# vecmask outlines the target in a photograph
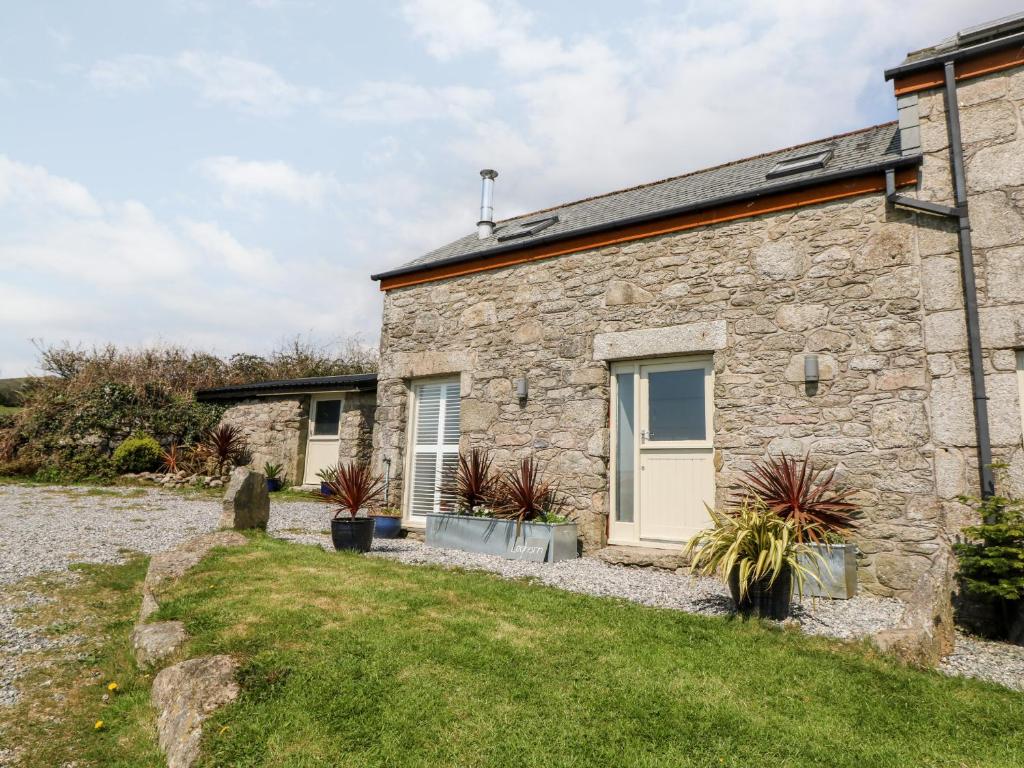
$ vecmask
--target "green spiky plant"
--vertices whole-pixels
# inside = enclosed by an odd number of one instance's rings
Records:
[[[802,597],[804,583],[810,578],[821,583],[816,570],[824,561],[820,554],[798,538],[796,523],[770,510],[762,499],[756,496],[746,496],[735,510],[721,512],[707,507],[714,526],[695,534],[684,548],[684,556],[690,558],[690,571],[709,577],[717,572],[726,582],[735,571],[738,581],[740,604],[744,602],[755,584],[769,590],[788,569]],[[800,561],[805,557],[818,566],[812,570]]]

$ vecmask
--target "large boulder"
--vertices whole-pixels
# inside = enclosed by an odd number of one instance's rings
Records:
[[[906,600],[907,604],[900,626],[880,632],[873,638],[875,645],[884,652],[892,653],[909,663],[933,668],[944,657],[953,652],[955,644],[955,635],[952,599],[955,576],[955,564],[949,542],[943,539],[929,566],[919,578],[915,587]]]
[[[154,679],[151,696],[152,702],[158,713],[157,723],[159,743],[166,756],[168,768],[190,768],[199,757],[203,723],[215,709],[234,700],[239,695],[239,687],[235,679],[236,664],[230,656],[220,655],[191,659],[164,669]]]
[[[259,528],[266,529],[269,518],[270,500],[265,476],[246,467],[238,467],[232,472],[223,503],[223,511],[219,527],[240,530]]]

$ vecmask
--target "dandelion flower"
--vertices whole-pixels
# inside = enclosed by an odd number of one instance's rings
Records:
[[[97,720],[94,725],[94,729],[98,731],[103,730],[105,726],[104,721],[100,720]]]
[[[110,682],[107,687],[107,690],[111,692],[116,692],[119,688],[117,682]]]

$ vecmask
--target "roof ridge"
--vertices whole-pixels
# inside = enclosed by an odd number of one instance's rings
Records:
[[[499,219],[496,224],[504,224],[540,214],[562,209],[569,206],[601,199],[624,193],[647,188],[750,161],[829,141],[835,140],[897,124],[899,121],[893,120],[845,132],[758,154],[668,177],[624,188],[565,202],[504,219]]]

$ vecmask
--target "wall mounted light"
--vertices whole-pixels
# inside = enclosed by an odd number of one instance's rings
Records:
[[[526,377],[514,379],[513,384],[517,398],[521,401],[525,401],[528,396],[528,383]]]
[[[814,354],[809,354],[804,357],[804,379],[807,384],[817,384],[819,381],[819,363],[818,356]]]

